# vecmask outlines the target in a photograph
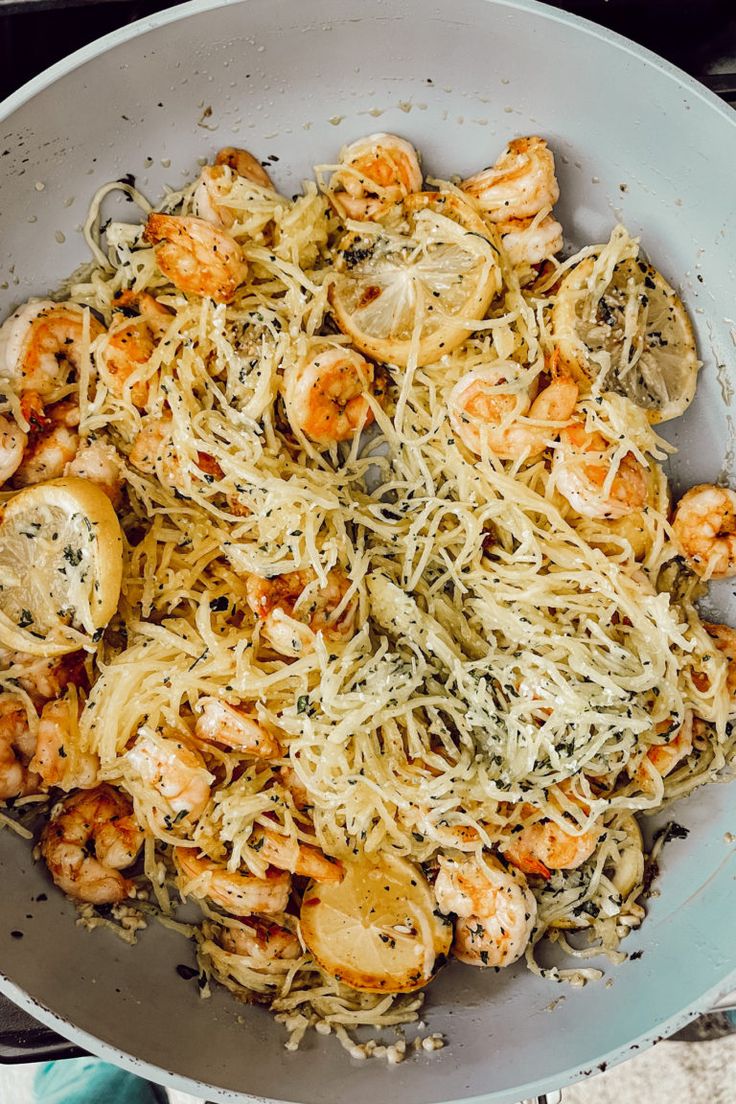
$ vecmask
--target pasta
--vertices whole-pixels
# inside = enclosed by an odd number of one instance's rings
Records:
[[[523,955],[534,972],[583,984],[601,971],[576,959],[625,957],[618,944],[644,917],[645,854],[637,818],[719,776],[733,755],[730,631],[702,623],[696,604],[711,574],[736,574],[729,545],[704,567],[691,536],[708,541],[686,495],[672,518],[664,464],[671,450],[654,426],[681,413],[693,395],[699,365],[686,309],[624,228],[562,260],[553,155],[541,138],[516,139],[494,167],[464,182],[424,181],[416,152],[405,140],[378,134],[348,147],[292,200],[282,197],[250,154],[229,148],[190,185],[153,209],[131,184],[113,183],[95,197],[85,231],[94,260],[30,320],[17,314],[0,329],[7,484],[27,526],[27,482],[45,486],[34,532],[46,537],[59,479],[93,483],[112,501],[122,534],[122,577],[112,615],[93,617],[90,602],[111,576],[68,543],[60,560],[72,599],[34,635],[36,610],[11,597],[12,580],[0,584],[2,798],[41,817],[41,855],[93,927],[105,905],[153,913],[194,940],[202,974],[273,1010],[295,1048],[308,1027],[334,1032],[355,1056],[386,1051],[356,1044],[352,1030],[416,1021],[424,987],[449,955],[479,966],[505,966]],[[146,216],[143,223],[100,222],[105,196],[121,187]],[[48,349],[74,325],[74,347],[49,381]],[[198,900],[202,922],[183,926],[173,916],[179,894]],[[28,546],[0,523],[0,567]],[[697,487],[699,507],[726,511],[726,489]],[[79,516],[106,549],[95,496]],[[571,962],[540,966],[540,942],[554,942]],[[73,410],[59,437],[61,404]]]

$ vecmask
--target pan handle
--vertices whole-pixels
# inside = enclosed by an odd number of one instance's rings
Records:
[[[0,1064],[16,1064],[64,1059],[84,1056],[86,1052],[38,1022],[0,993]]]

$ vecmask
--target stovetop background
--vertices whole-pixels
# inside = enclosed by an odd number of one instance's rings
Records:
[[[733,0],[567,0],[556,6],[585,15],[647,46],[686,70],[711,87],[736,107],[736,6]],[[49,65],[97,37],[171,5],[165,0],[0,0],[0,98],[4,97]]]

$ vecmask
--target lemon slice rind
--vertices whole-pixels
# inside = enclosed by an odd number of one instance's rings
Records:
[[[412,194],[403,203],[405,226],[401,232],[379,227],[348,232],[339,244],[336,275],[328,294],[337,325],[360,351],[376,360],[406,367],[413,355],[418,365],[426,365],[453,351],[473,332],[472,320],[482,319],[502,284],[494,233],[471,207],[454,193],[426,192]]]
[[[71,477],[34,485],[19,492],[2,507],[0,525],[0,643],[12,650],[49,658],[92,645],[94,635],[105,626],[117,608],[122,580],[122,532],[113,508],[104,491],[88,480]]]
[[[641,260],[625,259],[615,266],[613,278],[599,300],[595,318],[588,318],[590,302],[588,284],[595,260],[590,256],[575,266],[561,282],[552,311],[552,335],[557,352],[558,366],[583,382],[592,380],[604,369],[600,390],[622,394],[644,410],[652,424],[668,421],[683,414],[694,397],[700,365],[692,325],[683,301],[654,267]],[[639,299],[639,320],[633,346],[639,345],[639,356],[630,367],[621,367],[622,327],[626,285],[633,287]]]
[[[431,888],[418,868],[405,859],[387,855],[378,864],[367,860],[346,864],[345,877],[339,884],[311,884],[305,891],[300,918],[302,938],[319,965],[330,975],[359,991],[390,993],[411,992],[426,985],[449,952],[452,938],[452,925],[436,913],[436,903]]]

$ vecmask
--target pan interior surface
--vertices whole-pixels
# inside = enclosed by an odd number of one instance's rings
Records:
[[[286,195],[297,191],[315,163],[333,161],[341,144],[378,129],[403,134],[422,151],[427,175],[467,174],[492,162],[510,137],[531,133],[545,135],[556,154],[562,198],[557,211],[570,243],[603,241],[618,220],[642,237],[648,256],[681,292],[696,324],[703,367],[697,398],[687,415],[667,432],[679,451],[670,465],[675,488],[728,476],[733,426],[736,211],[731,183],[736,155],[735,121],[697,86],[613,36],[532,3],[456,0],[451,6],[428,0],[309,0],[244,0],[219,6],[197,3],[126,30],[37,86],[36,94],[15,96],[0,125],[0,234],[3,256],[0,314],[54,287],[88,256],[79,229],[96,187],[130,172],[150,200],[194,177],[199,161],[226,144],[244,145],[271,162],[274,181]],[[386,1097],[419,1104],[477,1098],[498,1104],[583,1076],[603,1060],[619,1058],[715,990],[736,970],[736,948],[727,919],[736,908],[733,790],[715,785],[678,806],[675,815],[690,835],[666,846],[647,921],[623,946],[644,956],[606,969],[608,980],[577,989],[543,982],[520,966],[497,973],[452,966],[431,987],[425,1012],[426,1030],[445,1033],[447,1048],[391,1068],[378,1061],[352,1061],[333,1039],[310,1036],[297,1055],[284,1051],[285,1032],[263,1010],[238,1004],[220,990],[206,1002],[175,968],[192,960],[189,944],[154,924],[131,949],[103,929],[90,934],[74,924],[75,911],[51,886],[24,842],[7,832],[0,835],[2,987],[41,1003],[40,1016],[95,1050],[215,1101],[245,1099],[245,1095],[308,1104],[369,1104]],[[712,594],[722,621],[736,615],[733,589],[721,584]],[[135,209],[120,201],[116,217],[136,217]]]

